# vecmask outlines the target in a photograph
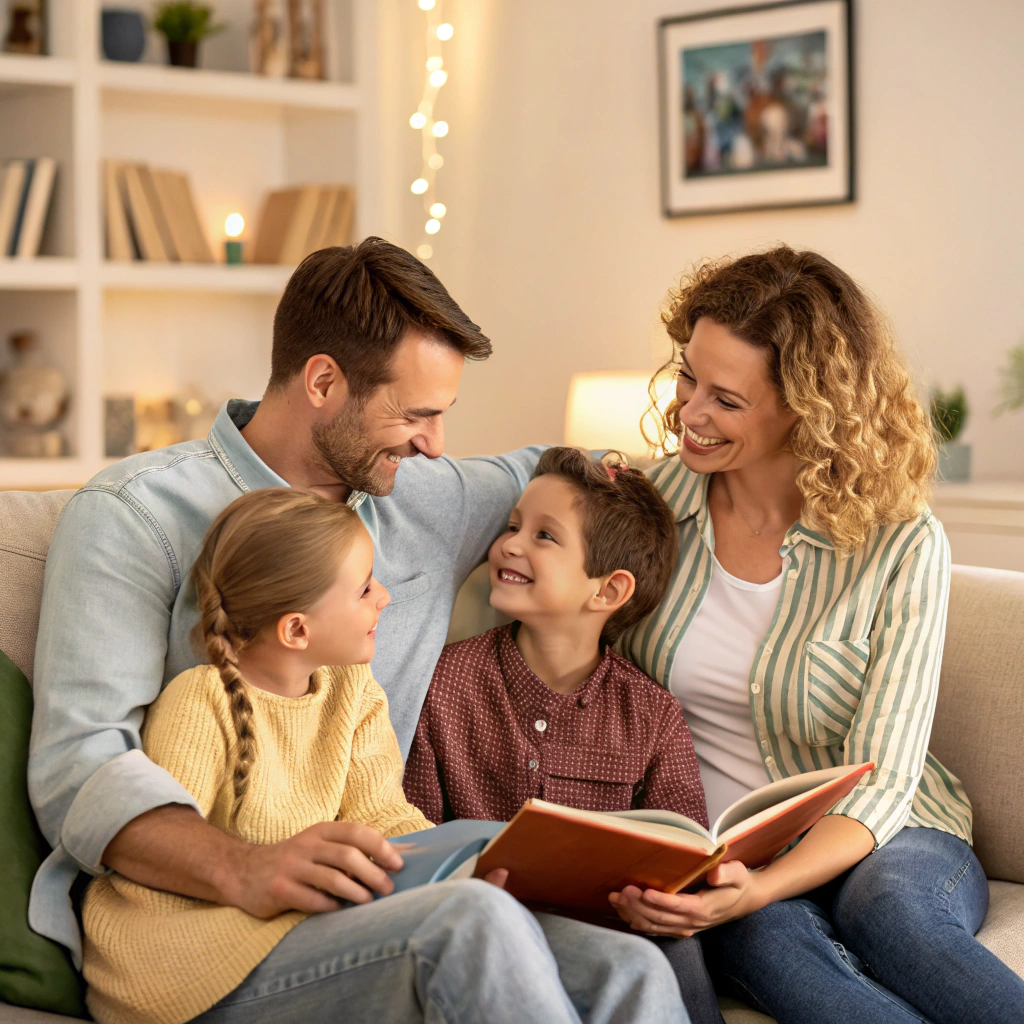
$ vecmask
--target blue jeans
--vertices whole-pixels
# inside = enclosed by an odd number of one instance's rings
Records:
[[[374,903],[309,917],[296,926],[233,992],[195,1020],[204,1024],[396,1024],[421,1021],[430,1024],[522,1024],[689,1024],[669,962],[654,944],[644,938],[546,914],[533,915],[505,892],[482,881],[466,880],[421,887]]]
[[[747,918],[703,932],[702,942],[710,970],[726,988],[783,1024],[974,1024],[1019,1024],[1024,1018],[1024,981],[974,938],[988,910],[988,888],[984,872],[969,845],[955,836],[933,829],[909,827],[834,882],[801,898],[771,904]]]

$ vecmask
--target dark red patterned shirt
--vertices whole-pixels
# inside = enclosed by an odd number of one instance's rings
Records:
[[[677,811],[707,826],[705,798],[692,741],[677,700],[627,660],[608,649],[594,673],[570,694],[555,693],[529,669],[514,643],[511,626],[504,626],[444,648],[435,670],[405,769],[404,786],[407,798],[435,823],[460,818],[509,821],[527,799],[535,797],[573,807],[601,811],[654,808]]]

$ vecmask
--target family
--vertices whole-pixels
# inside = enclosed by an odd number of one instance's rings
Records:
[[[677,392],[658,429],[670,455],[645,470],[573,449],[532,447],[495,457],[445,458],[443,426],[467,360],[487,359],[492,346],[428,268],[397,245],[374,238],[311,254],[292,275],[275,314],[270,379],[262,402],[228,401],[206,439],[129,457],[95,477],[66,504],[49,551],[38,639],[29,781],[35,812],[53,851],[35,876],[29,923],[69,948],[86,975],[89,1011],[101,1024],[386,1021],[647,1024],[722,1021],[714,992],[733,994],[785,1024],[1018,1022],[1024,982],[974,938],[987,910],[987,880],[971,848],[972,806],[961,784],[927,751],[945,632],[950,557],[943,530],[926,506],[937,460],[929,425],[887,322],[851,278],[822,255],[785,246],[700,266],[681,280],[665,308]],[[785,852],[756,872],[735,861],[715,868],[702,890],[674,895],[628,886],[608,899],[621,929],[529,910],[503,890],[507,871],[391,894],[405,835],[454,818],[506,820],[531,796],[595,810],[663,807],[705,822],[765,782],[825,767],[870,761],[876,770]],[[487,561],[494,605],[513,623],[444,648],[453,601],[470,571]]]

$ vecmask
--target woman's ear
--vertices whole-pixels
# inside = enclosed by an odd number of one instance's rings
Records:
[[[309,627],[305,613],[287,613],[279,619],[277,626],[277,638],[281,645],[287,649],[296,651],[305,650],[308,646],[310,639]]]
[[[613,613],[623,606],[634,594],[636,585],[634,575],[628,571],[619,569],[602,578],[599,590],[589,604],[593,610],[609,614]]]

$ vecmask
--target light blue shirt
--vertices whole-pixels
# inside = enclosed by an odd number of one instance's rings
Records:
[[[53,849],[34,879],[28,918],[33,929],[67,946],[80,965],[81,940],[69,893],[79,870],[99,874],[104,848],[125,824],[154,807],[175,803],[199,808],[188,791],[141,752],[140,730],[145,711],[172,678],[199,662],[188,636],[199,615],[187,577],[210,522],[229,503],[245,491],[288,484],[260,460],[240,433],[258,405],[234,400],[222,408],[208,438],[130,457],[99,474],[70,499],[59,521],[48,553],[35,662],[33,727],[29,761],[29,791],[40,826]],[[412,740],[427,687],[445,639],[455,595],[468,574],[482,561],[535,468],[541,448],[527,448],[501,456],[458,460],[417,457],[402,462],[392,495],[380,499],[357,491],[349,497],[377,547],[373,573],[392,595],[379,623],[373,673],[388,695],[392,722],[405,757]]]

